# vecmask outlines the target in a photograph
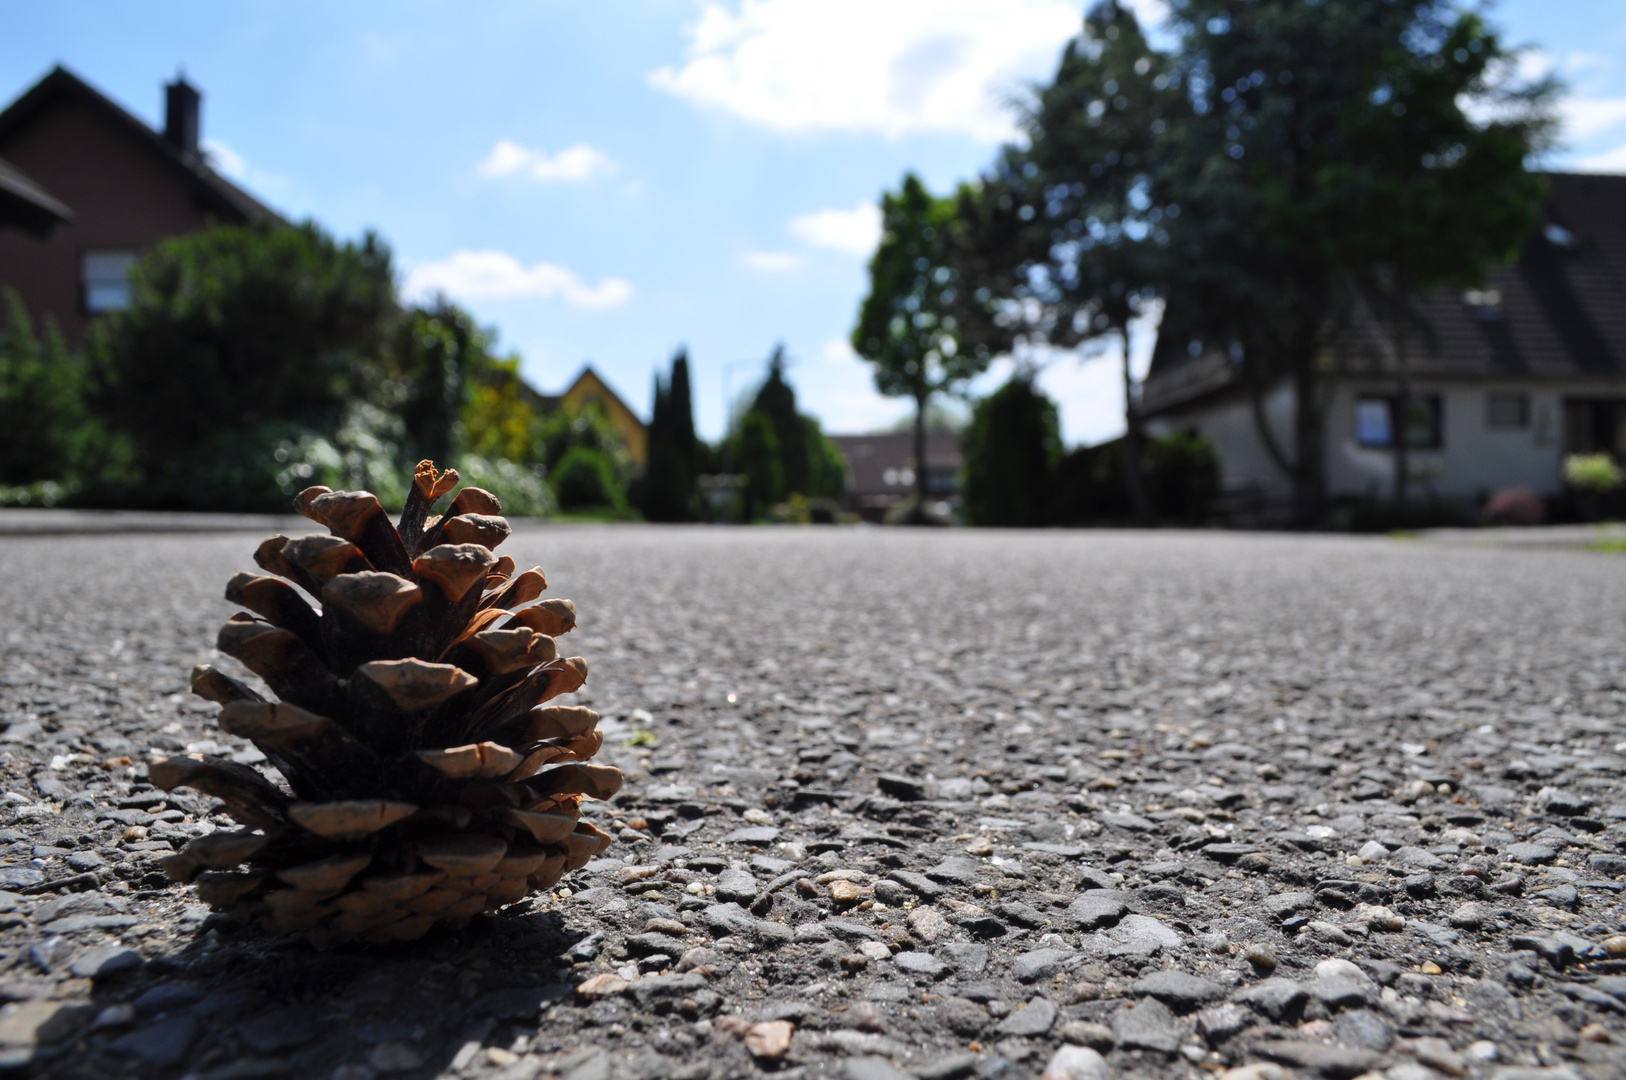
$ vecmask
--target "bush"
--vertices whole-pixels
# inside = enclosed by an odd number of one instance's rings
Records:
[[[1476,517],[1465,506],[1436,499],[1398,503],[1387,500],[1367,500],[1351,504],[1334,514],[1334,521],[1350,532],[1363,533],[1408,532],[1433,528],[1467,527],[1476,524]]]
[[[1212,444],[1208,439],[1189,431],[1179,430],[1162,437],[1148,440],[1143,444],[1141,465],[1148,498],[1155,518],[1160,522],[1192,526],[1204,524],[1209,518],[1211,506],[1219,491],[1219,465]]]
[[[625,494],[618,484],[614,464],[601,450],[579,445],[567,451],[549,472],[548,478],[559,507],[564,510],[608,508],[619,511],[626,508]]]
[[[292,424],[326,437],[336,432],[353,402],[378,403],[389,372],[382,359],[388,326],[397,313],[389,251],[370,234],[361,244],[339,244],[312,223],[296,227],[219,227],[165,241],[141,258],[133,274],[131,305],[108,319],[105,335],[93,335],[91,351],[104,380],[98,402],[114,424],[132,438],[136,464],[150,479],[214,467],[194,455],[268,424]]]
[[[463,483],[490,491],[498,497],[506,516],[540,518],[549,516],[556,510],[557,502],[541,468],[523,466],[506,459],[492,459],[466,453],[458,461],[456,466]]]
[[[1219,487],[1218,461],[1209,439],[1181,431],[1142,442],[1141,471],[1154,518],[1161,524],[1196,526],[1206,523]],[[1121,438],[1091,447],[1077,448],[1064,456],[1055,470],[1048,521],[1063,525],[1128,524],[1135,517],[1125,478],[1124,442]]]
[[[1019,375],[974,407],[971,422],[962,440],[964,505],[968,520],[975,525],[1031,527],[1047,523],[1055,466],[1061,454],[1056,405],[1035,388],[1031,376]]]
[[[68,352],[53,321],[47,318],[42,335],[37,335],[19,295],[12,288],[0,289],[0,305],[4,321],[0,328],[0,433],[0,483],[22,489],[41,481],[56,481],[63,492],[85,473],[95,455],[99,432],[87,412],[83,394],[85,377],[80,356]]]
[[[1604,494],[1613,491],[1621,486],[1624,477],[1620,467],[1611,456],[1605,453],[1584,455],[1574,454],[1566,456],[1563,465],[1564,478],[1567,485],[1581,492]]]

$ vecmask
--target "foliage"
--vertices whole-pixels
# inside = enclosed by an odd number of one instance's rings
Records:
[[[1607,493],[1619,488],[1626,477],[1621,468],[1610,455],[1603,453],[1591,454],[1572,454],[1565,457],[1563,464],[1563,473],[1566,484],[1579,491],[1593,493]]]
[[[519,372],[520,360],[514,357],[507,360],[490,360],[469,384],[460,424],[463,445],[468,453],[489,459],[503,459],[522,464],[539,463],[539,431],[541,423],[533,406],[526,396]]]
[[[816,418],[798,412],[795,391],[784,378],[785,359],[783,349],[777,346],[769,360],[769,374],[747,410],[736,422],[727,440],[733,466],[746,476],[746,521],[761,516],[767,507],[789,497],[815,499],[839,496],[846,488],[846,461],[834,443],[824,434]],[[771,440],[761,432],[745,432],[746,419],[754,416],[766,423]]]
[[[1189,526],[1201,525],[1209,521],[1212,505],[1220,490],[1219,463],[1211,440],[1188,430],[1178,429],[1158,438],[1149,440],[1144,448],[1140,466],[1153,516],[1159,522]]]
[[[408,458],[450,461],[461,447],[474,453],[520,461],[527,460],[529,428],[535,421],[534,411],[520,393],[517,356],[501,362],[490,355],[490,335],[476,326],[472,316],[441,298],[427,308],[410,309],[398,320],[389,354],[388,406],[401,417],[407,434]]]
[[[806,494],[813,499],[838,497],[846,490],[847,468],[846,459],[833,441],[825,435],[818,421],[813,416],[801,415],[799,419],[803,429],[803,438],[807,460],[807,481]]]
[[[1362,302],[1404,336],[1417,330],[1414,299],[1424,288],[1477,283],[1490,266],[1510,259],[1534,227],[1542,186],[1523,164],[1550,134],[1553,83],[1519,84],[1512,57],[1478,15],[1446,0],[1342,0],[1337,4],[1309,4],[1296,0],[1178,0],[1170,24],[1181,43],[1177,69],[1194,103],[1191,119],[1172,128],[1170,187],[1183,210],[1174,240],[1181,272],[1173,277],[1171,301],[1185,307],[1196,337],[1237,344],[1256,394],[1290,379],[1299,405],[1290,454],[1261,421],[1261,436],[1274,458],[1294,476],[1300,521],[1311,523],[1321,514],[1324,482],[1319,357]]]
[[[1021,373],[975,406],[971,424],[963,438],[963,488],[966,517],[970,523],[987,526],[1035,526],[1045,523],[1055,466],[1061,452],[1056,405],[1034,386],[1031,375]]]
[[[372,405],[356,404],[347,409],[342,421],[330,433],[289,421],[267,421],[242,431],[215,431],[176,464],[174,469],[142,486],[142,504],[173,509],[286,513],[292,496],[310,485],[323,485],[339,490],[372,490],[388,508],[399,509],[406,494],[400,463],[401,420]]]
[[[782,346],[776,346],[769,360],[769,374],[755,397],[751,409],[765,415],[772,424],[778,447],[784,491],[809,494],[810,455],[806,439],[806,427],[798,412],[795,392],[784,380],[785,354]]]
[[[210,466],[187,461],[205,445],[216,445],[269,424],[294,424],[324,435],[337,430],[353,402],[379,402],[388,368],[380,359],[388,324],[396,308],[389,250],[370,233],[360,244],[338,243],[312,223],[296,227],[219,227],[162,242],[139,261],[133,273],[131,306],[111,316],[97,361],[103,377],[98,406],[133,442],[135,465],[152,479]]]
[[[1140,456],[1141,478],[1150,502],[1152,523],[1191,526],[1205,525],[1210,519],[1210,509],[1219,491],[1218,459],[1210,440],[1184,431],[1177,431],[1146,441]],[[1077,448],[1064,455],[1055,468],[1049,515],[1051,523],[1070,526],[1133,523],[1137,518],[1127,485],[1124,439],[1117,439],[1094,446]]]
[[[953,199],[934,198],[915,175],[906,173],[898,193],[885,193],[882,200],[882,239],[869,265],[870,287],[851,337],[854,350],[874,367],[876,386],[883,395],[912,397],[916,404],[916,461],[924,460],[926,409],[934,395],[956,391],[988,367],[989,351],[961,330],[976,302],[966,294],[954,256],[963,227]],[[919,503],[925,501],[925,469],[916,467]]]
[[[653,411],[648,433],[648,461],[643,479],[642,508],[647,519],[654,521],[691,521],[697,519],[700,510],[697,480],[701,470],[693,418],[692,395],[686,351],[680,349],[673,359],[669,379],[655,378]]]
[[[85,378],[80,356],[68,352],[53,321],[46,320],[43,336],[37,335],[19,295],[12,289],[0,291],[4,320],[0,335],[0,432],[0,484],[20,486],[18,498],[57,498],[66,492],[60,487],[40,487],[38,495],[29,495],[27,486],[40,481],[73,482],[80,480],[98,455],[104,436],[88,413],[83,396]]]
[[[540,466],[528,467],[505,458],[488,458],[473,454],[464,454],[456,460],[456,467],[464,484],[481,488],[499,496],[504,516],[540,518],[552,515],[557,507],[556,499]]]
[[[600,448],[579,443],[569,448],[548,472],[548,480],[560,509],[577,510],[601,508],[625,509],[626,497],[614,463]]]
[[[618,489],[624,489],[632,467],[624,442],[609,421],[601,404],[595,401],[590,401],[580,410],[563,403],[542,419],[537,429],[533,456],[553,472],[570,451],[578,448],[592,450],[610,464]]]
[[[1161,334],[1168,340],[1232,350],[1255,402],[1286,379],[1300,404],[1294,431],[1284,441],[1258,418],[1261,438],[1276,463],[1294,477],[1301,520],[1318,518],[1323,496],[1321,376],[1327,349],[1360,310],[1375,314],[1399,342],[1428,335],[1416,312],[1416,296],[1433,286],[1475,284],[1490,266],[1510,259],[1533,228],[1542,186],[1523,163],[1550,135],[1552,82],[1519,83],[1514,60],[1479,16],[1449,0],[1173,0],[1168,28],[1177,45],[1167,54],[1150,47],[1127,5],[1105,0],[1089,10],[1081,36],[1064,51],[1054,80],[1037,91],[1024,120],[1027,146],[1005,148],[979,184],[961,190],[958,267],[975,300],[965,333],[989,349],[1020,343],[1070,346],[1095,333],[1117,331],[1154,295],[1167,301]],[[1129,440],[1137,438],[1137,417],[1129,410]]]
[[[771,418],[765,413],[753,409],[743,415],[734,434],[735,462],[746,478],[742,494],[742,514],[745,521],[753,521],[764,515],[770,506],[782,500],[785,494],[783,469],[779,443]]]

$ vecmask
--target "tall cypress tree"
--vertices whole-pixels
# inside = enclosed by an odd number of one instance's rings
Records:
[[[784,380],[785,357],[783,345],[775,347],[769,361],[769,375],[754,400],[752,410],[765,414],[772,424],[777,441],[784,492],[808,494],[809,490],[809,456],[804,425],[797,412],[795,392]]]
[[[648,461],[644,484],[644,514],[649,520],[672,522],[694,520],[697,510],[697,456],[686,351],[680,349],[674,357],[670,378],[664,381],[657,372],[654,389],[654,405],[648,435]]]

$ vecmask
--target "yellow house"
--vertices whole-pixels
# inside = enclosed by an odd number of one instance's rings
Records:
[[[622,439],[632,462],[641,468],[647,464],[647,426],[612,388],[589,365],[584,367],[569,388],[556,400],[578,411],[595,402],[599,405],[610,425]]]

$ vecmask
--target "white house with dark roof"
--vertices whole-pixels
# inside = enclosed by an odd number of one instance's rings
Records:
[[[1561,492],[1563,458],[1570,453],[1608,452],[1626,461],[1626,176],[1551,174],[1540,226],[1514,264],[1491,271],[1484,289],[1434,291],[1422,302],[1434,341],[1411,343],[1405,369],[1411,403],[1407,448],[1409,487],[1412,494],[1476,504],[1500,488],[1526,487],[1545,497]],[[1267,450],[1259,429],[1259,413],[1278,443],[1292,453],[1295,402],[1291,387],[1284,384],[1266,394],[1259,410],[1240,378],[1240,363],[1223,351],[1196,349],[1164,332],[1157,345],[1139,404],[1151,431],[1191,426],[1214,442],[1225,488],[1233,495],[1251,493],[1260,505],[1286,510],[1293,483]],[[1373,323],[1325,379],[1324,455],[1328,496],[1333,501],[1393,497],[1396,485],[1396,406],[1401,374],[1390,339]]]

